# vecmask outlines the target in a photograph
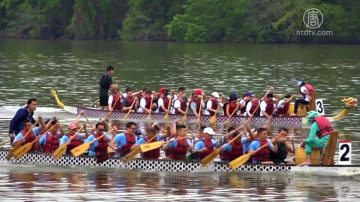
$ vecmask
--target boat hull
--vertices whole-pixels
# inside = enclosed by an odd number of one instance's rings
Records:
[[[82,111],[86,116],[96,118],[102,118],[108,115],[109,111],[102,110],[94,108],[84,107],[65,107],[64,110],[74,114],[78,114]],[[289,124],[294,125],[301,125],[306,124],[306,118],[297,116],[277,116],[272,118],[272,123],[278,125],[285,125]],[[111,114],[111,118],[121,119],[138,120],[148,120],[148,114],[144,113],[130,113],[129,117],[125,118],[126,113],[123,113],[116,111]],[[165,120],[165,114],[159,113],[152,113],[151,116],[151,120],[160,122],[180,120],[184,117],[181,115],[177,115],[169,114],[169,120]],[[235,124],[239,124],[244,122],[249,118],[242,116],[233,116],[229,122]],[[266,117],[255,117],[251,120],[253,124],[264,124],[266,120]],[[217,116],[217,123],[220,124],[227,122],[228,118],[227,116]],[[201,116],[201,123],[209,123],[211,116],[205,115]],[[188,122],[196,122],[198,118],[194,115],[187,115]]]
[[[290,172],[312,174],[347,176],[360,175],[360,166],[315,166],[301,167],[289,165],[271,165],[249,164],[243,165],[233,171],[226,163],[219,162],[215,162],[204,168],[198,161],[187,161],[165,160],[154,160],[134,159],[128,162],[127,163],[119,159],[111,158],[100,164],[97,164],[95,158],[85,156],[75,157],[68,155],[64,155],[61,159],[57,161],[50,155],[42,153],[29,153],[24,155],[21,159],[17,160],[13,158],[9,161],[16,164],[37,165],[71,167],[103,167],[121,169],[139,170],[148,171],[183,172]],[[2,149],[0,152],[0,161],[3,162],[7,161],[5,157],[8,155],[9,151]]]

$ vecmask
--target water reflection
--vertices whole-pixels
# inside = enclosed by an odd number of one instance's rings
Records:
[[[9,193],[14,189],[18,190],[17,200],[25,196],[30,200],[33,199],[42,200],[49,194],[53,192],[63,192],[68,193],[62,197],[65,201],[77,198],[88,198],[91,196],[93,200],[104,198],[109,199],[115,199],[121,196],[122,199],[145,200],[169,200],[173,199],[188,200],[194,200],[205,199],[209,197],[214,200],[219,200],[223,199],[232,200],[237,200],[240,198],[248,200],[290,200],[329,201],[343,199],[348,197],[348,195],[356,195],[360,188],[359,183],[351,183],[359,180],[356,178],[338,178],[342,180],[335,184],[333,178],[312,176],[311,178],[300,175],[294,175],[283,173],[180,173],[150,172],[142,172],[122,170],[112,170],[106,171],[87,169],[80,172],[72,172],[71,170],[60,172],[50,172],[52,171],[41,172],[25,169],[22,172],[2,169],[0,173],[2,177],[0,181],[0,195],[10,197]],[[108,193],[108,196],[99,195],[95,195],[92,193]],[[39,195],[40,192],[45,195]]]

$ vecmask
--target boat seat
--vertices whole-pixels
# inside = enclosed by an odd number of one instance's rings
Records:
[[[323,151],[322,165],[333,165],[334,163],[334,159],[335,151],[337,146],[337,142],[339,133],[336,131],[335,131],[330,134],[330,138],[328,143],[326,147],[324,153]]]

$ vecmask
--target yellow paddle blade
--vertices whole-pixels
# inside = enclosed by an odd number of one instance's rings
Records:
[[[149,143],[140,145],[141,151],[141,152],[145,152],[150,151],[156,149],[160,147],[164,144],[166,143],[164,142],[152,142],[154,143]]]
[[[55,160],[59,160],[62,156],[63,155],[67,152],[66,151],[68,145],[69,144],[65,143],[61,145],[52,153],[52,157],[53,156]]]
[[[170,117],[169,114],[165,114],[164,119],[168,121],[169,119],[170,121]]]
[[[91,142],[87,142],[89,143],[84,143],[81,145],[80,145],[77,147],[71,150],[72,155],[76,157],[80,156],[81,155],[87,151],[88,151],[89,147],[90,149]]]
[[[182,118],[182,122],[187,122],[188,120],[187,116],[185,114]]]
[[[220,148],[219,148],[215,150],[200,161],[200,163],[204,166],[205,166],[211,162],[220,154],[221,150]]]
[[[251,155],[252,154],[245,154],[235,159],[229,163],[229,167],[234,170],[238,168],[240,166],[244,164],[250,159]]]
[[[126,154],[123,158],[124,161],[127,162],[131,160],[132,159],[141,152],[141,149],[139,145],[135,145],[128,154]]]
[[[216,115],[215,115],[211,117],[209,121],[211,125],[216,125],[217,121],[217,119]]]
[[[25,154],[32,148],[33,144],[31,141],[30,143],[26,143],[26,144],[20,147],[16,150],[15,150],[13,154],[16,159],[19,159]]]
[[[7,160],[10,160],[14,155],[14,151],[16,151],[19,147],[20,149],[21,143],[20,141],[19,141],[15,143],[12,149],[6,157]]]

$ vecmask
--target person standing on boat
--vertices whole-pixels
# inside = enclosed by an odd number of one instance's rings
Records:
[[[170,113],[168,112],[170,101],[168,97],[169,93],[169,91],[168,90],[164,88],[160,88],[159,92],[158,105],[158,109],[157,111],[161,113]]]
[[[314,87],[310,84],[308,84],[303,81],[297,81],[297,85],[299,88],[300,93],[303,97],[304,98],[299,98],[295,100],[294,111],[294,115],[298,114],[297,113],[298,107],[299,104],[308,105],[310,102],[311,98],[311,94],[315,93],[314,92]]]
[[[122,96],[120,91],[119,93],[119,86],[116,84],[111,84],[110,90],[111,88],[111,94],[108,99],[108,107],[109,111],[114,111],[116,110],[121,112],[123,107],[122,104]]]
[[[218,92],[213,92],[211,93],[211,97],[206,103],[205,109],[204,111],[204,115],[209,115],[214,116],[217,111],[218,107],[222,107],[222,102],[221,104],[220,96]]]
[[[174,138],[171,139],[169,143],[165,144],[163,147],[168,158],[174,160],[185,160],[185,159],[187,152],[187,151],[191,150],[192,146],[190,142],[186,139],[186,126],[184,125],[174,124],[176,128],[176,139]]]
[[[114,74],[114,70],[113,66],[109,65],[107,68],[107,73],[101,76],[99,82],[99,87],[100,85],[99,91],[99,95],[100,105],[102,109],[103,110],[107,108],[108,104],[108,99],[109,97],[108,92],[112,83],[112,75]]]
[[[69,154],[70,150],[71,150],[84,143],[84,141],[88,136],[86,128],[86,124],[83,124],[83,128],[85,132],[85,134],[77,133],[76,132],[78,129],[76,124],[72,123],[70,123],[68,129],[68,133],[65,134],[60,140],[60,145],[67,143],[68,143],[68,142],[72,136],[76,136],[70,141],[67,147],[67,151]]]
[[[199,135],[199,140],[195,143],[194,147],[190,156],[191,159],[200,160],[204,158],[212,152],[213,152],[216,145],[216,142],[213,142],[213,140],[212,136],[216,134],[215,133],[214,130],[210,127],[206,127],[200,137],[200,133]]]
[[[284,97],[284,98],[279,101],[276,107],[275,115],[276,114],[278,116],[284,116],[288,115],[288,114],[290,103],[295,96],[294,95],[292,96],[289,94]]]
[[[116,146],[116,153],[115,157],[118,158],[123,157],[131,151],[131,147],[135,144],[137,140],[137,135],[136,137],[135,133],[137,129],[137,125],[133,122],[128,122],[126,125],[126,131],[123,133],[117,134],[114,138],[114,143]]]
[[[249,153],[255,153],[253,156],[253,163],[266,163],[264,164],[272,163],[270,160],[270,151],[277,152],[277,148],[273,146],[272,142],[271,140],[267,138],[268,130],[265,128],[258,128],[257,133],[257,139],[256,139],[250,144],[249,149]],[[259,151],[256,151],[262,146],[266,144],[268,144],[269,145],[265,147]]]
[[[257,96],[253,95],[248,103],[247,102],[246,109],[246,116],[249,116],[251,118],[253,116],[259,116],[259,111],[260,113],[259,107],[258,107],[260,103],[259,104],[259,100],[255,97]]]
[[[274,94],[270,93],[265,97],[265,99],[261,101],[260,108],[260,116],[264,116],[268,118],[272,117],[273,112],[274,114],[275,105],[273,99],[273,95]]]
[[[279,164],[286,163],[286,161],[285,160],[288,154],[288,152],[294,153],[293,147],[287,142],[288,130],[287,128],[282,127],[281,129],[280,127],[278,134],[274,137],[272,138],[272,142],[275,148],[276,146],[277,148],[277,152],[270,151],[270,160],[273,161],[274,164]]]
[[[25,107],[20,108],[10,122],[9,132],[8,136],[9,136],[11,142],[10,143],[12,144],[16,134],[23,130],[25,123],[26,120],[30,121],[33,125],[35,122],[35,121],[33,117],[34,111],[36,110],[37,106],[37,100],[34,98],[30,98],[27,102]]]
[[[48,153],[52,153],[58,148],[60,143],[60,139],[64,134],[64,132],[60,125],[59,121],[57,120],[51,120],[50,122],[50,126],[51,130],[46,133],[42,136],[39,140],[40,145],[42,146],[43,152]]]
[[[107,132],[106,134],[104,130],[106,125],[102,122],[97,122],[95,126],[95,131],[92,131],[92,133],[84,142],[86,143],[94,141],[90,146],[89,151],[89,153],[88,151],[90,157],[96,157],[97,161],[97,163],[100,163],[107,160],[109,158],[108,149],[109,142],[111,141],[111,137]],[[101,138],[95,141],[94,140],[98,138]]]
[[[192,99],[190,103],[190,107],[192,114],[193,114],[197,117],[201,116],[202,113],[200,107],[201,106],[203,105],[202,99],[201,99],[204,94],[202,90],[200,89],[195,89],[193,94]],[[201,108],[203,108],[202,106]]]
[[[224,112],[225,116],[229,116],[234,113],[235,116],[237,112],[233,112],[236,110],[238,110],[238,107],[239,103],[237,103],[238,95],[236,92],[232,92],[229,97],[228,101],[224,104]]]
[[[330,133],[334,131],[332,125],[328,119],[324,116],[320,115],[317,111],[311,111],[307,113],[308,124],[309,123],[311,123],[310,129],[309,136],[300,146],[305,147],[306,157],[306,161],[301,164],[302,165],[310,165],[311,161],[310,156],[312,152],[312,149],[319,148],[325,148],[330,138]]]
[[[45,127],[45,126],[42,120],[42,117],[39,116],[38,118],[38,122],[40,125],[39,127],[35,127],[32,129],[31,129],[33,125],[32,124],[29,120],[27,120],[25,121],[25,125],[22,131],[19,132],[16,136],[12,144],[13,146],[18,143],[16,142],[21,142],[21,145],[34,141],[35,139]],[[36,142],[31,149],[30,151],[34,151],[37,150],[38,146],[38,145]],[[25,135],[30,131],[29,136],[28,134],[26,138]]]
[[[153,96],[151,90],[147,90],[146,89],[145,94],[142,98],[141,97],[140,104],[138,111],[140,113],[150,113],[151,110],[152,112],[153,104],[154,104],[153,100]]]
[[[178,90],[178,91],[177,95],[174,95],[173,107],[172,114],[176,114],[185,115],[187,106],[187,102],[185,98],[185,89],[184,87],[180,87]]]

